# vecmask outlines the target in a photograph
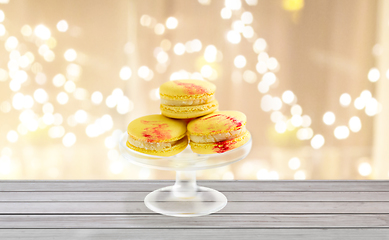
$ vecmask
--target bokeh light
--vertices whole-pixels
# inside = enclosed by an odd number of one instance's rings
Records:
[[[369,70],[368,75],[368,80],[371,82],[375,82],[379,80],[380,78],[380,73],[378,69],[377,68],[373,68]]]
[[[7,80],[8,78],[8,72],[5,70],[0,68],[0,82],[3,82]]]
[[[44,112],[45,114],[48,113],[52,114],[54,112],[54,108],[53,104],[49,103],[45,103],[42,107],[43,114]]]
[[[62,142],[65,147],[69,147],[73,146],[76,142],[77,139],[75,134],[71,132],[67,133],[66,133],[62,140]]]
[[[169,29],[173,29],[177,28],[178,24],[178,20],[174,17],[169,17],[166,21],[166,27]]]
[[[358,171],[361,176],[367,176],[371,174],[372,172],[372,168],[370,164],[366,162],[361,163],[358,167]]]
[[[150,77],[151,75],[151,78],[153,74],[151,70],[152,69],[150,69],[146,66],[141,66],[138,70],[138,76],[143,79],[147,80],[151,80]]]
[[[290,159],[288,163],[289,168],[293,170],[295,170],[299,168],[301,164],[301,162],[299,158],[298,157],[294,157]]]
[[[289,90],[285,91],[282,95],[282,99],[286,104],[290,104],[294,102],[295,97],[292,91]]]
[[[216,60],[217,54],[217,50],[215,46],[213,45],[208,45],[205,49],[204,54],[204,58],[207,62],[212,63],[210,62],[215,62]]]
[[[63,86],[66,81],[66,79],[64,75],[62,74],[56,74],[53,78],[53,85],[57,87],[59,87]]]
[[[305,172],[306,171],[301,170],[297,171],[294,175],[294,179],[297,180],[304,180],[306,179],[306,175]]]
[[[335,128],[334,132],[334,136],[338,139],[340,140],[348,138],[350,132],[348,127],[346,126],[339,126]]]
[[[366,103],[366,102],[363,98],[359,97],[357,97],[354,101],[354,107],[359,110],[363,109],[365,107]]]
[[[256,65],[256,69],[258,73],[263,74],[268,71],[266,63],[263,61],[259,61]]]
[[[62,32],[66,32],[68,29],[68,24],[66,20],[60,20],[57,24],[56,26],[58,30],[58,31]]]
[[[177,43],[174,47],[174,53],[178,55],[183,55],[185,52],[185,45],[182,43]]]
[[[6,137],[9,142],[13,143],[17,141],[19,137],[16,131],[12,130],[7,133],[7,137]]]
[[[291,109],[291,114],[294,115],[302,115],[302,113],[303,111],[301,106],[297,104],[296,104],[292,106]]]
[[[73,49],[69,49],[64,53],[64,57],[66,61],[70,62],[74,61],[77,57],[77,52]]]
[[[76,122],[81,123],[85,123],[87,121],[88,117],[88,115],[86,111],[84,110],[78,110],[75,114],[74,116],[76,121]]]
[[[102,102],[103,98],[103,96],[101,92],[97,91],[96,91],[94,92],[93,92],[91,96],[91,100],[93,104],[98,105]]]
[[[241,16],[241,21],[245,24],[251,24],[253,21],[253,16],[251,12],[245,11],[247,12],[243,12]]]
[[[53,114],[49,113],[47,113],[43,115],[42,119],[45,124],[48,125],[48,126],[53,124],[54,122],[54,118]]]
[[[248,83],[255,83],[257,79],[257,76],[255,72],[250,70],[246,70],[245,72],[244,70],[243,76],[243,80],[247,82]]]
[[[234,21],[232,24],[232,28],[233,30],[238,32],[241,33],[243,32],[245,26],[243,22],[240,20],[236,20],[238,21]]]
[[[311,140],[311,144],[312,148],[317,149],[319,149],[324,145],[325,141],[324,137],[320,134],[316,134]]]
[[[0,24],[0,36],[4,36],[6,34],[6,30],[3,24]]]
[[[253,6],[257,5],[258,1],[259,0],[245,0],[246,2],[249,6]]]
[[[12,168],[12,164],[11,160],[9,156],[0,156],[0,174],[5,175],[7,175],[11,173]]]
[[[211,0],[198,0],[199,3],[203,5],[209,5],[211,2]]]
[[[225,7],[232,10],[239,10],[242,6],[241,0],[225,0]]]
[[[7,51],[11,51],[15,49],[16,49],[19,44],[19,42],[17,38],[13,36],[9,36],[11,37],[8,37],[5,43],[5,47]]]
[[[353,132],[358,132],[360,131],[362,127],[362,123],[359,117],[355,116],[354,116],[350,118],[349,123],[349,129]]]
[[[48,132],[50,138],[60,138],[64,136],[65,132],[65,131],[64,127],[60,126],[53,126],[52,128],[51,126]]]
[[[117,112],[120,114],[126,114],[131,111],[133,110],[134,106],[133,102],[126,96],[121,96],[118,100],[117,108]]]
[[[35,90],[34,94],[34,98],[37,102],[42,104],[46,102],[48,99],[48,95],[47,93],[44,89],[40,88],[36,90]]]
[[[221,11],[221,15],[222,19],[230,19],[232,15],[232,13],[231,9],[227,8],[223,8]]]
[[[121,80],[127,80],[131,78],[132,74],[132,70],[129,68],[131,67],[125,66],[121,68],[119,75]]]
[[[275,123],[285,120],[285,116],[281,113],[283,112],[277,111],[275,111],[271,113],[271,121]]]
[[[165,31],[165,26],[161,23],[159,23],[155,25],[154,30],[155,34],[158,35],[162,35]]]
[[[275,125],[275,128],[276,132],[281,134],[285,132],[287,129],[287,124],[285,122],[281,121],[279,123],[278,121]]]
[[[227,40],[231,43],[236,44],[240,43],[241,39],[241,36],[239,32],[237,31],[232,30],[227,33]]]
[[[302,127],[308,127],[310,126],[312,122],[311,117],[307,115],[303,115],[302,118]]]
[[[164,51],[160,51],[157,55],[157,57],[156,57],[158,62],[162,64],[166,63],[169,59],[169,55]]]
[[[255,33],[253,28],[250,26],[245,26],[243,30],[243,35],[244,37],[249,39],[253,37]]]
[[[72,81],[68,80],[70,81],[67,81],[64,85],[64,87],[65,91],[69,93],[73,93],[76,89],[76,84]]]
[[[241,68],[245,67],[247,62],[246,58],[242,55],[239,55],[234,58],[234,63],[235,67],[240,68]]]
[[[261,109],[266,112],[267,112],[271,111],[273,107],[272,104],[273,99],[272,96],[271,96],[267,94],[268,95],[264,95],[261,100]]]
[[[329,111],[327,112],[323,115],[323,122],[327,125],[331,125],[335,122],[336,118],[334,113]]]
[[[291,124],[295,127],[300,127],[302,124],[303,120],[301,116],[299,115],[293,115],[291,119],[290,118]]]
[[[3,11],[1,9],[0,12],[0,22],[3,22],[5,18],[5,15]]]
[[[59,104],[63,105],[67,103],[69,101],[69,97],[67,93],[63,92],[60,92],[57,96],[57,98],[56,98]]]
[[[306,128],[301,128],[297,131],[297,135],[296,133],[298,139],[301,140],[308,140],[312,138],[314,133],[312,129],[308,127],[304,127]]]
[[[212,75],[213,71],[212,67],[208,65],[204,65],[201,69],[201,75],[206,78],[208,78]]]
[[[191,41],[191,49],[195,52],[199,52],[202,48],[202,44],[200,40],[199,39],[195,39]]]
[[[365,107],[365,113],[369,116],[373,116],[379,113],[380,109],[380,105],[376,99],[374,98],[370,98],[368,99],[367,99]]]
[[[283,8],[288,11],[296,11],[301,10],[304,6],[304,0],[284,0],[282,1],[283,5]]]
[[[51,37],[51,33],[50,29],[45,26],[41,24],[41,25],[36,26],[34,30],[34,34],[38,37],[43,40],[47,40]]]
[[[258,54],[263,51],[267,48],[267,44],[265,40],[261,38],[260,38],[255,41],[253,46],[254,52]]]
[[[352,100],[350,94],[346,93],[343,93],[340,97],[340,99],[339,100],[342,107],[348,107],[350,104]]]

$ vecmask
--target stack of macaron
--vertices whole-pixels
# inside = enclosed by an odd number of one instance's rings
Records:
[[[200,154],[207,154],[222,153],[239,147],[248,142],[250,138],[250,134],[246,129],[246,115],[237,111],[218,111],[218,103],[215,97],[216,86],[209,82],[201,80],[177,80],[167,82],[161,85],[159,90],[161,101],[160,109],[162,114],[145,116],[134,120],[129,124],[127,130],[128,134],[127,145],[130,149],[146,154],[160,156],[172,156],[184,150],[189,143],[193,152]]]

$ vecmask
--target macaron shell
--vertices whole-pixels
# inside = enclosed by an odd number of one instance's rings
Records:
[[[147,142],[169,142],[178,140],[182,138],[186,135],[186,124],[184,121],[168,118],[162,115],[159,114],[155,115],[150,115],[139,118],[132,121],[128,126],[127,131],[134,139]]]
[[[141,153],[150,155],[166,157],[173,156],[179,153],[184,150],[187,146],[188,144],[188,140],[187,135],[180,140],[175,145],[170,148],[166,148],[162,150],[150,150],[142,148],[137,147],[131,144],[127,141],[126,143],[127,147],[131,149]]]
[[[227,151],[235,149],[242,146],[243,145],[249,141],[251,137],[250,133],[247,131],[245,134],[240,137],[225,141],[212,143],[199,143],[191,142],[189,143],[193,152],[200,154],[208,154],[223,153]]]
[[[215,85],[209,82],[201,80],[176,80],[172,81],[166,82],[160,86],[159,91],[161,98],[169,99],[173,100],[192,99],[207,98],[212,95],[213,95],[216,89]]]
[[[211,102],[206,104],[189,106],[171,106],[162,104],[160,105],[161,113],[166,116],[171,118],[182,119],[194,118],[206,115],[216,111],[217,110],[219,105],[217,101],[215,100]]]
[[[190,135],[204,135],[224,133],[230,132],[236,130],[240,128],[246,124],[246,115],[238,111],[218,111],[213,113],[197,119],[193,120],[188,124],[187,128]]]

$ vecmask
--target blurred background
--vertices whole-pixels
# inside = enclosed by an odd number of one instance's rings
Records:
[[[217,87],[216,97],[222,110],[240,110],[248,116],[248,127],[253,137],[253,147],[249,156],[240,162],[224,167],[196,172],[201,179],[389,179],[389,0],[174,0],[115,0],[67,0],[0,0],[0,179],[173,179],[176,173],[139,167],[128,162],[119,155],[118,140],[130,121],[144,115],[159,113],[159,86],[166,81],[191,78],[212,81]]]

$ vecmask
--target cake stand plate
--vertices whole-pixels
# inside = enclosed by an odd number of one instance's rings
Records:
[[[155,190],[147,195],[144,201],[146,206],[151,210],[158,213],[170,216],[183,217],[193,217],[206,215],[217,212],[225,207],[227,203],[227,199],[225,195],[216,190],[210,188],[198,186],[196,182],[196,171],[224,166],[238,161],[246,157],[251,149],[252,143],[251,139],[241,147],[222,153],[205,155],[193,153],[189,146],[182,152],[176,155],[169,157],[162,157],[144,154],[135,151],[127,147],[126,143],[128,135],[124,133],[121,138],[119,146],[123,157],[133,163],[143,167],[153,168],[163,170],[169,170],[176,171],[176,181],[174,185]]]

